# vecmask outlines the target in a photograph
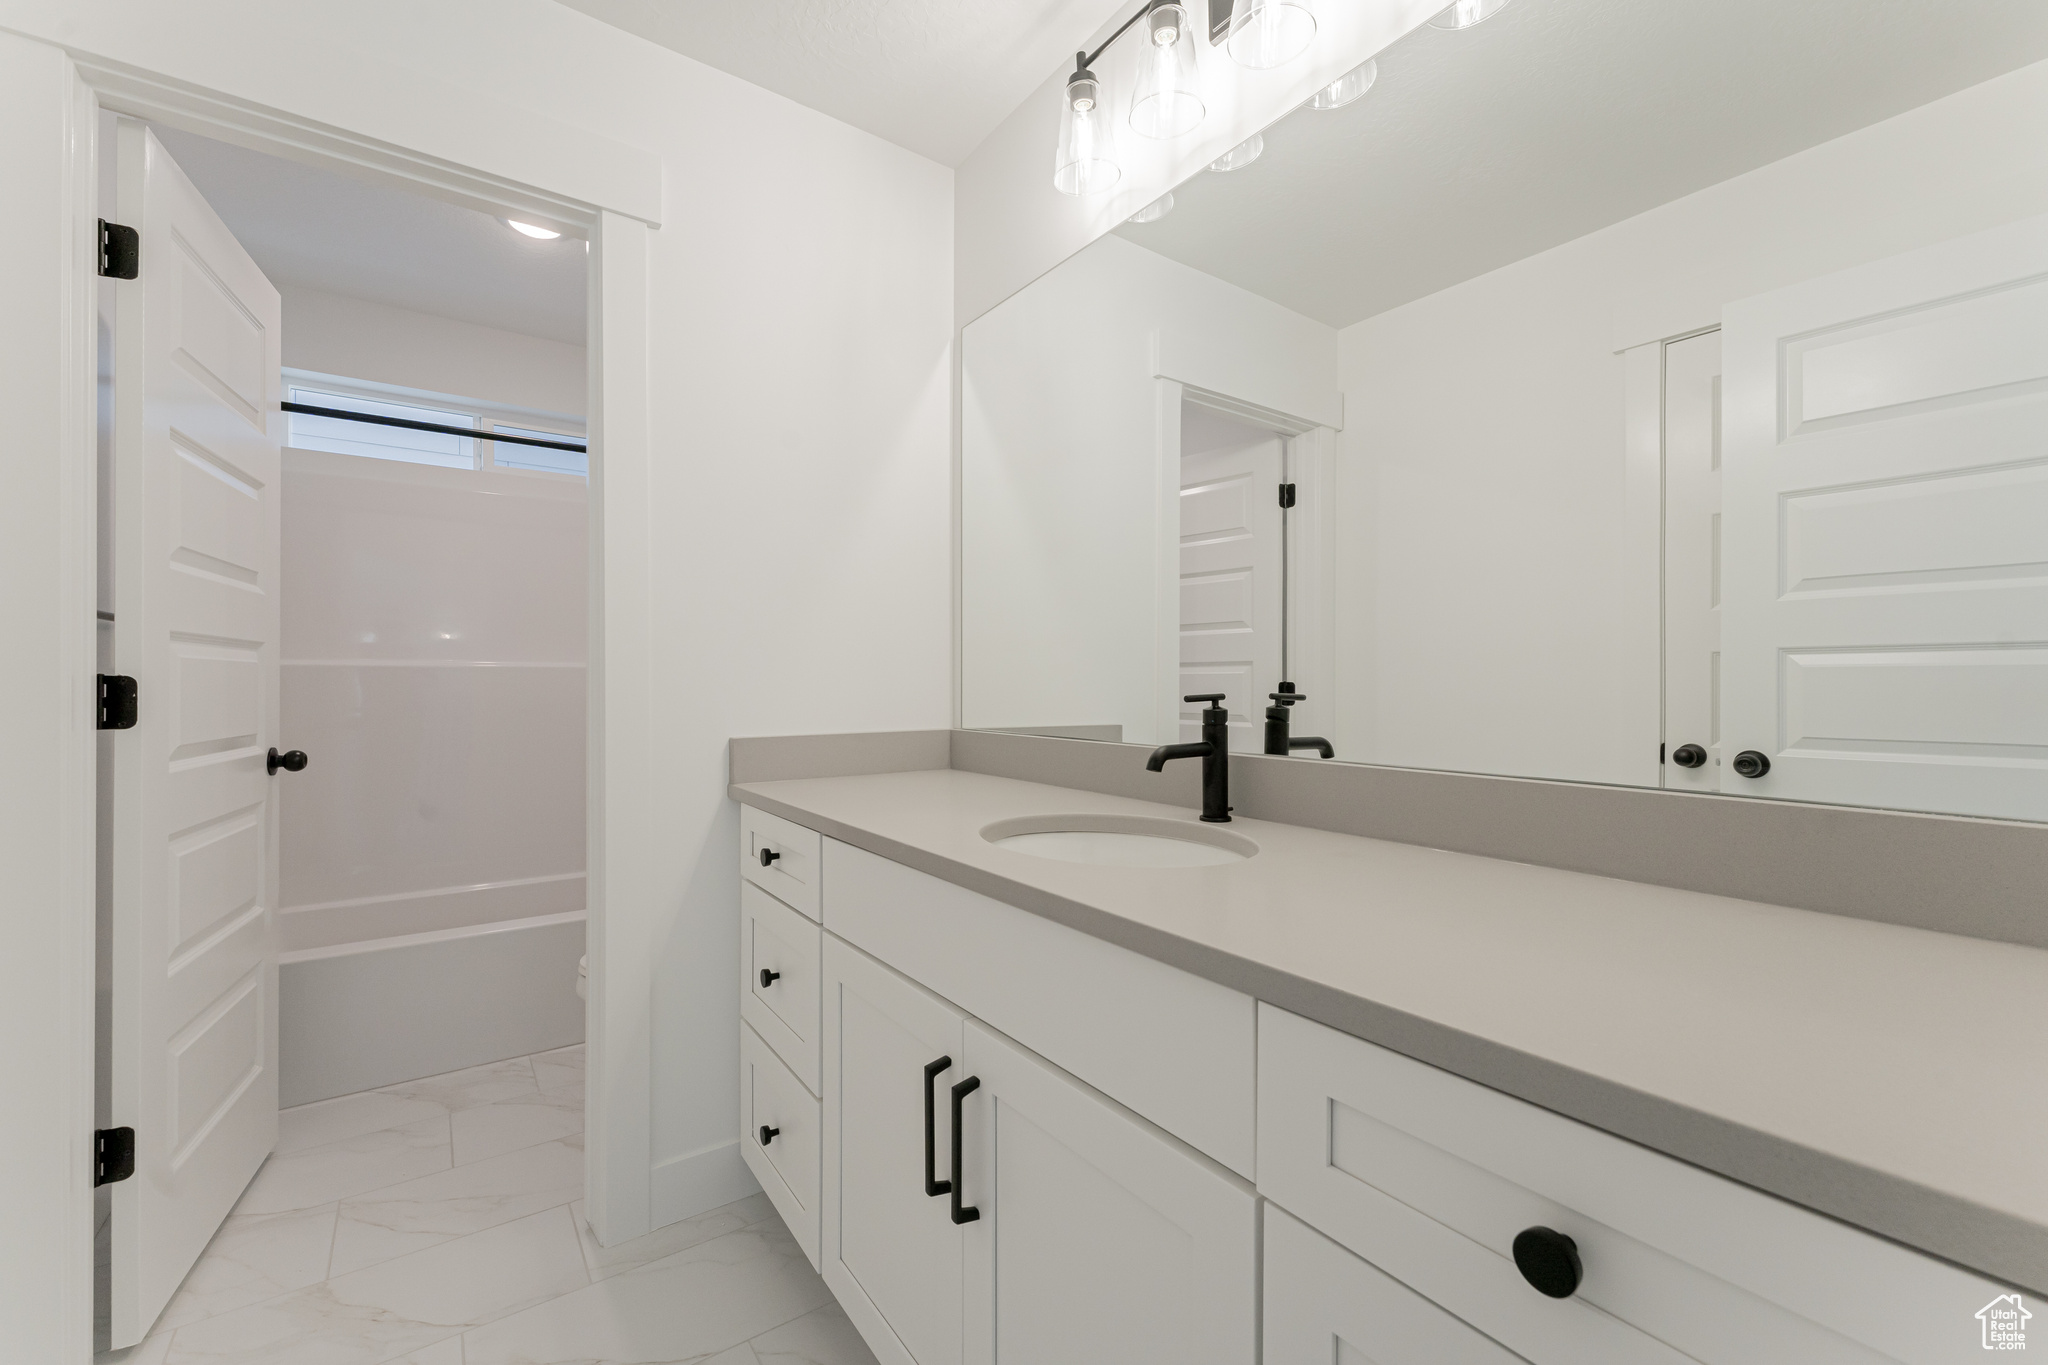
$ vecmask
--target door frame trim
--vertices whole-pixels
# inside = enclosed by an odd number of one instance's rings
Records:
[[[587,425],[591,450],[587,833],[590,943],[586,1192],[590,1222],[605,1245],[643,1235],[651,1225],[651,1060],[644,1016],[656,953],[646,916],[607,916],[607,901],[641,904],[655,888],[648,841],[634,814],[650,777],[641,737],[654,728],[649,658],[650,544],[646,493],[650,475],[648,203],[624,211],[578,200],[565,190],[516,182],[421,151],[243,103],[223,94],[71,53],[32,38],[0,33],[0,40],[62,59],[69,91],[61,217],[64,271],[59,329],[61,361],[58,507],[41,504],[34,515],[59,514],[35,542],[57,558],[58,600],[71,609],[54,636],[60,658],[44,668],[67,686],[43,688],[40,715],[23,712],[21,723],[63,735],[66,753],[54,806],[61,829],[54,882],[64,950],[55,964],[28,954],[38,973],[55,973],[63,1008],[45,1026],[67,1040],[66,1102],[50,1118],[61,1134],[37,1134],[71,1148],[66,1193],[80,1245],[66,1243],[57,1324],[69,1358],[89,1358],[93,1208],[90,1162],[95,1085],[94,848],[97,743],[86,704],[95,662],[97,560],[96,280],[89,264],[96,229],[100,110],[140,117],[307,164],[323,165],[486,212],[514,212],[590,237]],[[587,139],[599,161],[616,161],[617,144],[565,127],[564,135]]]

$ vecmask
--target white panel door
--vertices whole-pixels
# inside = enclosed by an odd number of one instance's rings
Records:
[[[1666,788],[1709,791],[1721,788],[1722,759],[1719,744],[1721,553],[1721,336],[1712,331],[1663,348],[1664,634],[1663,784]],[[1705,760],[1691,767],[1681,761],[1688,745],[1704,751]]]
[[[1723,734],[1730,769],[1751,749],[1770,761],[1763,777],[1725,782],[1755,795],[2038,820],[2048,819],[2048,219],[2034,219],[1802,284],[1729,307],[1724,314],[1725,380]]]
[[[927,1193],[927,1150],[938,1182],[950,1179],[947,1088],[964,1075],[962,1016],[943,1001],[827,933],[824,954],[824,1151],[821,1274],[883,1365],[957,1365],[961,1357],[962,1237],[950,1219],[947,1195]]]
[[[113,528],[117,670],[139,680],[139,724],[114,737],[111,1124],[136,1130],[136,1173],[112,1187],[110,1302],[114,1346],[141,1339],[273,1146],[277,1129],[274,781],[266,771],[266,749],[278,744],[279,296],[149,131],[123,119],[117,134],[118,219],[140,230],[140,278],[114,285]]]
[[[964,1169],[953,1173],[975,1218],[966,1224],[965,1358],[969,1365],[1248,1365],[1257,1358],[1257,1199],[1248,1185],[1024,1049],[970,1019],[967,1025],[968,1078],[978,1083],[962,1107]]]
[[[1522,1358],[1268,1202],[1265,1206],[1263,1365],[1525,1365]]]
[[[1263,744],[1263,711],[1281,679],[1282,552],[1279,495],[1283,466],[1282,438],[1269,435],[1242,445],[1184,455],[1181,462],[1180,527],[1180,696],[1225,692],[1234,751],[1257,751]],[[1181,704],[1181,739],[1199,739],[1199,705]]]

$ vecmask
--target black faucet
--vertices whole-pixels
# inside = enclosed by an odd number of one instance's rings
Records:
[[[1203,809],[1200,820],[1219,824],[1231,821],[1228,793],[1227,753],[1228,749],[1228,711],[1221,705],[1226,694],[1200,694],[1183,698],[1187,702],[1208,702],[1202,713],[1202,740],[1194,743],[1168,744],[1154,750],[1147,762],[1148,771],[1161,772],[1168,761],[1181,758],[1203,758]]]
[[[1307,695],[1295,691],[1292,682],[1282,681],[1278,692],[1269,695],[1275,704],[1266,710],[1264,754],[1284,756],[1297,749],[1316,749],[1324,760],[1334,758],[1334,748],[1327,739],[1307,736],[1289,738],[1290,706],[1305,699]]]

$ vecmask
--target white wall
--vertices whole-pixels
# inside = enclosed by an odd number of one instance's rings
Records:
[[[1159,375],[1310,420],[1337,421],[1336,330],[1113,235],[1109,235],[976,321],[965,331],[962,400],[962,723],[975,728],[1120,724],[1127,742],[1165,742],[1175,737],[1170,679],[1178,674],[1178,401],[1162,409]]]
[[[280,287],[283,305],[282,362],[288,368],[400,386],[581,419],[586,414],[587,358],[583,347],[289,284]]]
[[[286,743],[319,756],[280,790],[280,1103],[297,1104],[576,1043],[585,1038],[583,1007],[572,989],[584,943],[588,487],[584,481],[508,472],[449,470],[321,452],[287,451],[284,466],[282,711]],[[283,288],[285,366],[584,419],[585,348],[297,286]]]
[[[653,979],[618,1047],[649,1061],[613,1078],[613,1106],[646,1122],[618,1125],[595,1215],[613,1241],[750,1188],[738,1154],[735,809],[725,797],[725,741],[730,734],[937,727],[948,723],[952,172],[925,159],[546,0],[369,0],[344,7],[299,0],[270,4],[257,25],[237,0],[118,0],[83,8],[64,0],[16,0],[4,19],[12,31],[129,69],[232,95],[311,148],[341,145],[336,132],[411,149],[582,205],[600,205],[662,225],[645,238],[648,470],[641,577],[606,589],[645,607],[607,625],[606,648],[646,662],[633,685],[659,697],[658,720],[633,737],[654,776],[611,850],[641,888],[604,907],[626,942],[653,944]],[[49,52],[10,40],[0,78],[11,112],[1,157],[38,171],[11,178],[10,226],[25,242],[9,270],[50,290],[74,247],[59,198],[65,71]],[[76,721],[72,682],[91,676],[89,628],[60,687],[58,598],[52,589],[35,628],[9,636],[24,649],[18,729],[53,736]],[[6,528],[54,525],[62,508],[61,467],[16,480]],[[53,303],[0,312],[0,348],[48,358]],[[50,1308],[31,1274],[0,1291],[0,1316],[14,1331]],[[9,798],[47,800],[55,752],[6,768]],[[8,1256],[46,1256],[57,1242],[48,1217],[7,1222]],[[10,1167],[9,1185],[62,1183],[52,1152],[32,1150]],[[53,575],[59,550],[49,531],[6,543]],[[47,971],[39,940],[25,933],[19,947]],[[90,595],[62,607],[89,627]],[[55,422],[57,388],[36,399]],[[672,186],[667,210],[649,186]],[[637,1172],[623,1153],[650,1154]]]
[[[1717,323],[1724,303],[2048,210],[2048,63],[2001,77],[1345,329],[1340,340],[1349,419],[1340,454],[1339,751],[1374,762],[1610,782],[1655,783],[1656,713],[1640,684],[1643,645],[1656,649],[1655,593],[1641,590],[1659,566],[1623,507],[1628,494],[1621,349]]]

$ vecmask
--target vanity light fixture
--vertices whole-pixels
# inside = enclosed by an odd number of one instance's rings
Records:
[[[1068,78],[1053,185],[1061,192],[1076,196],[1101,192],[1113,186],[1121,176],[1110,119],[1105,108],[1101,81],[1089,67],[1089,55],[1076,53],[1076,71]]]
[[[1172,211],[1175,205],[1174,195],[1170,192],[1131,215],[1127,221],[1132,224],[1144,224],[1158,221]]]
[[[1265,70],[1284,65],[1305,53],[1314,41],[1317,25],[1309,0],[1237,0],[1231,5],[1224,47],[1234,61],[1248,69]]]
[[[1484,21],[1506,7],[1510,0],[1455,0],[1450,5],[1429,19],[1431,25],[1439,28],[1452,30],[1470,28]]]
[[[1375,83],[1377,74],[1376,60],[1370,60],[1348,72],[1317,92],[1308,102],[1311,108],[1325,111],[1343,108],[1364,96]]]
[[[1186,10],[1181,4],[1168,1],[1153,4],[1145,14],[1145,30],[1148,41],[1139,59],[1139,77],[1130,112],[1131,127],[1142,136],[1164,139],[1179,136],[1197,128],[1207,111],[1199,90],[1194,31]]]
[[[559,238],[562,234],[557,231],[536,225],[514,220],[504,219],[508,226],[522,235],[539,240],[551,240]]]
[[[1263,134],[1256,134],[1239,144],[1211,163],[1208,168],[1211,172],[1230,172],[1250,165],[1262,155],[1264,148]]]

